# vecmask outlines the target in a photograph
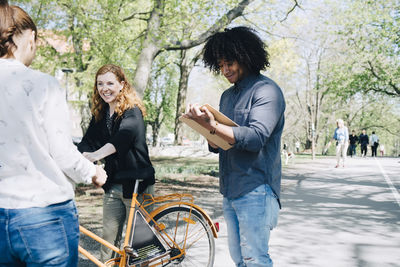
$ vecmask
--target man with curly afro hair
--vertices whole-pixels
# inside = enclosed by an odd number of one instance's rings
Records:
[[[253,29],[246,27],[234,27],[214,34],[207,40],[203,52],[203,59],[205,66],[216,73],[221,73],[233,85],[222,93],[219,108],[221,112],[238,124],[238,128],[217,123],[212,113],[206,107],[196,104],[190,105],[186,115],[195,120],[209,130],[211,134],[217,135],[233,145],[229,150],[223,150],[209,140],[209,150],[219,154],[220,191],[223,195],[223,208],[228,230],[228,239],[230,254],[236,266],[273,266],[272,261],[268,252],[268,244],[271,230],[276,226],[280,207],[281,164],[280,151],[281,136],[284,125],[285,100],[280,87],[273,81],[259,72],[269,66],[268,55],[263,42]]]

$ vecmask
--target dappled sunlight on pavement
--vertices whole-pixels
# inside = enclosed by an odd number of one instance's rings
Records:
[[[334,168],[336,160],[332,157],[318,158],[314,161],[298,157],[283,169],[283,173],[281,200],[283,207],[280,213],[278,227],[271,232],[270,253],[276,267],[400,267],[400,207],[393,192],[382,174],[382,170],[393,185],[395,192],[400,192],[400,166],[399,159],[385,158],[354,158],[346,160],[346,168]],[[186,174],[177,174],[172,181],[166,178],[156,183],[156,191],[165,194],[174,192],[183,193],[192,193],[195,197],[195,203],[204,209],[214,221],[220,223],[220,231],[216,240],[215,267],[229,267],[234,266],[228,251],[226,225],[222,212],[222,198],[218,188],[218,178],[211,176],[190,176]],[[86,197],[82,195],[78,197],[81,222],[100,235],[101,229],[101,197]],[[99,247],[85,239],[81,239],[85,246],[92,247],[92,252],[97,256]],[[94,266],[81,258],[79,266],[84,267]],[[99,199],[94,206],[93,198]],[[382,167],[381,171],[377,164],[377,160]],[[84,211],[83,205],[88,206]],[[95,207],[97,212],[92,211]]]
[[[300,159],[284,170],[282,201],[283,208],[280,214],[278,228],[274,230],[271,239],[271,254],[276,266],[354,266],[361,267],[378,266],[400,266],[400,208],[396,201],[395,197],[384,178],[375,160],[370,158],[356,158],[348,159],[345,168],[334,169],[335,158],[320,158],[315,161]],[[400,184],[398,159],[378,158],[379,162],[398,190]]]

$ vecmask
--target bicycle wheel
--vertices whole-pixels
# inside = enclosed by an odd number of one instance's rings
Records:
[[[193,209],[185,207],[171,207],[162,211],[154,216],[154,220],[158,223],[163,224],[165,227],[164,231],[176,242],[181,249],[185,248],[185,255],[172,261],[171,265],[176,266],[186,266],[195,267],[200,266],[205,267],[212,267],[214,262],[215,246],[214,237],[211,228],[200,213]]]

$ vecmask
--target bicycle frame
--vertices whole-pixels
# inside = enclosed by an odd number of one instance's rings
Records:
[[[137,199],[138,193],[138,187],[140,180],[136,180],[135,186],[130,209],[123,246],[123,249],[118,248],[112,244],[83,227],[79,225],[80,232],[117,253],[118,257],[103,263],[86,250],[79,245],[79,252],[98,266],[106,266],[111,263],[118,264],[119,267],[127,266],[128,257],[132,255],[128,253],[131,248],[130,242],[134,235],[134,230],[132,226],[135,218],[135,214],[138,210],[142,214],[146,221],[146,223],[150,223],[154,224],[154,228],[158,235],[170,248],[175,248],[179,249],[179,254],[172,257],[168,257],[169,253],[149,259],[146,266],[156,266],[166,263],[180,257],[185,253],[185,244],[182,249],[175,243],[174,239],[165,232],[163,228],[164,226],[159,224],[154,220],[154,216],[166,209],[175,206],[184,206],[190,208],[190,212],[194,210],[201,214],[211,228],[214,238],[217,238],[217,229],[211,219],[203,209],[193,203],[195,198],[189,194],[171,194],[163,196],[155,197],[145,194],[146,198],[144,198],[143,202],[139,203]],[[155,209],[149,214],[145,209],[146,207],[160,203],[165,203]],[[164,257],[168,258],[165,262],[160,259]],[[151,265],[152,261],[159,261]],[[190,222],[186,222],[188,227]],[[182,201],[185,199],[189,199],[186,201]]]

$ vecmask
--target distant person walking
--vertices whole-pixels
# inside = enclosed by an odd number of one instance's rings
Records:
[[[300,142],[298,141],[295,142],[296,153],[299,153],[300,149]]]
[[[344,122],[341,118],[336,121],[337,127],[334,133],[333,139],[336,140],[336,159],[337,163],[335,167],[336,168],[338,168],[340,164],[340,160],[342,157],[342,165],[344,168],[344,162],[345,162],[348,145],[349,141],[349,137],[348,130],[346,126],[344,126]]]
[[[371,154],[372,157],[376,157],[377,155],[377,149],[379,145],[379,139],[377,135],[376,135],[374,131],[373,130],[371,137],[371,143],[370,141],[372,153]]]
[[[384,145],[382,144],[380,144],[380,152],[381,156],[384,156],[385,150]]]
[[[295,158],[294,157],[294,153],[290,151],[288,146],[285,142],[283,145],[283,148],[282,153],[285,159],[285,165],[287,165],[289,161],[289,159]]]
[[[352,158],[353,155],[356,156],[356,147],[359,139],[357,135],[356,135],[354,130],[352,130],[352,134],[349,137],[350,146],[349,153]]]
[[[289,164],[288,163],[288,155],[287,144],[285,143],[283,143],[283,146],[282,153],[285,159],[285,165]]]
[[[361,156],[366,157],[368,144],[369,144],[369,138],[367,134],[365,129],[363,129],[362,132],[359,137],[359,142],[361,146]]]

